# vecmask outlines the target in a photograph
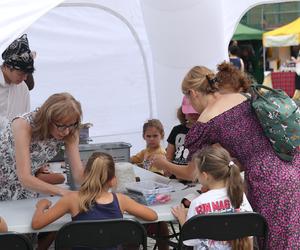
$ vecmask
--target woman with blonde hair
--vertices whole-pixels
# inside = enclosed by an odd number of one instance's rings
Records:
[[[81,105],[73,96],[68,93],[52,94],[44,103],[41,107],[34,111],[15,118],[1,131],[0,136],[0,201],[9,200],[16,200],[36,197],[38,193],[42,193],[54,195],[63,195],[69,191],[61,187],[47,183],[37,178],[35,174],[42,165],[54,157],[63,146],[64,146],[72,167],[72,172],[76,181],[81,182],[83,170],[78,148],[79,140],[79,127],[82,115]]]
[[[296,152],[291,162],[283,161],[276,155],[257,118],[251,107],[251,102],[244,95],[235,92],[247,89],[250,83],[240,70],[229,63],[224,62],[218,66],[217,74],[202,66],[193,67],[187,74],[182,83],[182,91],[189,99],[193,107],[201,114],[197,122],[189,131],[184,142],[189,151],[189,161],[195,152],[205,146],[219,143],[223,147],[235,158],[241,163],[244,168],[248,191],[247,194],[253,210],[262,214],[267,220],[269,226],[268,249],[300,249],[300,243],[300,168],[300,153]],[[195,166],[191,164],[185,167],[175,165],[156,155],[153,163],[158,167],[170,172],[181,178],[192,179],[194,174]]]

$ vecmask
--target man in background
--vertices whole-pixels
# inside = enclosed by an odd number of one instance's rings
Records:
[[[9,121],[18,115],[25,113],[30,111],[30,104],[29,89],[24,81],[27,79],[28,75],[32,75],[34,71],[34,61],[35,53],[31,53],[26,33],[19,38],[12,42],[8,47],[2,54],[3,64],[1,65],[0,76],[0,130],[4,128]]]

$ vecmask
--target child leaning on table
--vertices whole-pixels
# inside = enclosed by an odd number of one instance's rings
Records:
[[[0,216],[0,233],[3,232],[7,232],[8,228],[7,229],[7,225],[4,219]]]
[[[239,165],[231,158],[229,153],[222,147],[218,145],[204,147],[194,154],[191,163],[196,165],[198,180],[203,186],[207,187],[209,191],[200,195],[192,201],[188,211],[182,205],[171,209],[173,214],[178,219],[180,224],[182,225],[190,218],[198,214],[238,212],[241,211],[253,211],[243,191],[243,181],[240,175]],[[242,249],[244,250],[253,249],[253,243],[251,238],[246,237],[241,239],[229,242],[225,241],[215,241],[207,239],[202,240],[188,240],[184,242],[185,245],[192,246],[196,249],[200,246],[204,249],[218,249],[222,250],[233,249]],[[221,204],[217,208],[216,204]]]
[[[108,154],[100,152],[94,152],[89,158],[84,171],[84,180],[80,187],[79,191],[69,193],[60,198],[52,207],[50,201],[46,199],[42,199],[36,203],[36,210],[32,219],[32,229],[39,229],[53,222],[64,215],[68,213],[72,215],[72,221],[87,220],[97,220],[118,218],[122,218],[124,212],[130,214],[147,221],[153,221],[157,219],[157,215],[155,211],[143,205],[136,202],[124,194],[111,192],[108,190],[116,184],[115,165],[111,156]]]
[[[130,158],[130,162],[139,166],[143,168],[159,174],[164,174],[163,170],[159,169],[152,165],[150,160],[151,156],[156,155],[154,154],[166,155],[166,151],[165,150],[160,144],[164,137],[164,129],[162,123],[157,119],[150,119],[144,123],[143,128],[143,137],[146,142],[146,148]]]

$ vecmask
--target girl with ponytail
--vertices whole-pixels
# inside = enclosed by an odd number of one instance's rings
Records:
[[[186,220],[198,214],[233,212],[246,211],[253,211],[243,191],[243,181],[240,174],[240,168],[238,162],[231,158],[229,153],[221,146],[212,145],[204,147],[193,155],[192,162],[195,166],[197,172],[198,180],[201,184],[209,190],[193,200],[187,212],[182,205],[172,209],[172,213],[179,220],[180,224],[184,224]],[[206,240],[193,240],[185,242],[186,245],[190,245],[195,247],[196,250],[199,245],[204,249],[244,249],[242,250],[252,249],[252,241],[247,236],[246,238],[238,239],[231,242],[222,242],[205,239]]]
[[[32,229],[39,229],[49,224],[68,213],[72,215],[72,220],[76,221],[81,220],[96,220],[122,218],[124,212],[135,216],[147,221],[153,221],[157,219],[157,215],[156,212],[149,208],[136,202],[127,196],[119,193],[113,193],[108,190],[116,184],[115,169],[115,165],[112,157],[108,154],[100,152],[95,152],[90,157],[86,165],[84,173],[85,178],[79,190],[75,192],[71,192],[62,197],[55,205],[51,207],[51,202],[46,199],[42,199],[37,203],[35,212],[32,219]]]

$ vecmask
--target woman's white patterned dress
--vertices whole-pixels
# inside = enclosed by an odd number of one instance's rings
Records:
[[[16,200],[37,197],[37,193],[24,189],[18,179],[16,172],[15,148],[14,143],[14,138],[12,133],[11,122],[0,132],[0,201],[11,200]],[[53,138],[45,140],[35,140],[31,141],[30,149],[31,165],[31,172],[33,176],[41,165],[53,158],[64,144],[62,140],[61,141]],[[24,119],[33,127],[33,118],[36,112],[31,112],[20,116]]]

